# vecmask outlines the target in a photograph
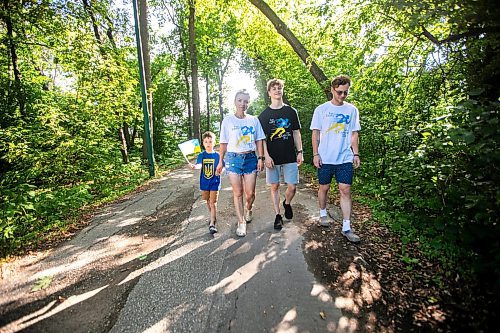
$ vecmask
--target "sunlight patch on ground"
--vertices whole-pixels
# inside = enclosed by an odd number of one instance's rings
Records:
[[[34,312],[19,319],[3,327],[0,327],[0,332],[17,332],[26,328],[40,321],[50,317],[70,307],[88,299],[92,297],[104,289],[108,287],[108,284],[102,287],[88,292],[83,294],[71,296],[55,307],[57,301],[54,300],[39,310]]]
[[[219,247],[210,253],[210,255],[212,255],[221,251],[225,251],[233,245],[239,241],[236,239],[231,238],[226,240],[219,246]]]
[[[297,311],[295,307],[294,307],[287,312],[280,323],[275,328],[276,332],[281,333],[295,333],[299,332],[298,327],[292,324],[297,317]]]
[[[170,328],[171,324],[175,322],[177,318],[181,317],[183,313],[189,310],[190,307],[189,304],[184,303],[179,305],[173,309],[168,312],[165,317],[152,326],[143,331],[143,333],[153,333],[166,332],[170,332],[169,328]]]
[[[324,302],[331,302],[332,300],[332,298],[328,292],[327,288],[321,284],[315,282],[311,291],[311,296],[316,297],[321,301]]]
[[[261,265],[265,264],[268,259],[266,253],[261,253],[257,255],[252,260],[238,269],[231,275],[225,278],[215,285],[205,289],[204,293],[214,293],[218,290],[224,288],[224,293],[228,294],[236,290],[242,285],[248,281],[262,269]]]
[[[99,249],[91,248],[75,257],[71,262],[49,268],[34,274],[27,282],[31,283],[44,276],[52,276],[63,275],[68,272],[74,272],[81,268],[94,262],[101,262],[107,258],[112,258],[124,252],[122,250],[124,246],[130,246],[135,244],[139,244],[143,242],[142,234],[141,236],[130,237],[116,236],[106,239],[106,241],[101,243]],[[109,243],[113,245],[113,251],[110,251],[110,248],[104,243]],[[135,259],[128,256],[124,261],[126,262]]]
[[[359,328],[358,322],[356,319],[343,316],[339,320],[337,332],[349,332],[347,333],[354,332],[352,333],[357,332],[359,331],[358,326]]]
[[[146,266],[139,269],[131,273],[117,285],[121,285],[138,277],[146,272],[151,271],[156,269],[180,258],[186,255],[207,243],[203,241],[194,241],[183,246],[169,253]]]
[[[323,244],[320,242],[313,240],[306,242],[305,246],[303,247],[307,250],[316,250],[323,247]]]
[[[116,226],[120,227],[123,227],[135,224],[138,222],[140,222],[142,219],[142,217],[134,217],[136,218],[131,218],[123,220],[124,221],[120,223]],[[113,220],[112,222],[114,222]]]

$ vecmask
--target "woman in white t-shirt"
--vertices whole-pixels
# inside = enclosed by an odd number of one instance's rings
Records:
[[[249,93],[245,90],[241,90],[236,93],[235,100],[236,112],[232,115],[225,117],[222,123],[220,133],[220,147],[219,151],[220,157],[217,169],[218,174],[222,171],[223,166],[222,162],[225,156],[226,169],[233,191],[233,198],[235,206],[238,223],[236,234],[241,237],[246,236],[246,223],[251,222],[252,218],[252,208],[255,197],[255,191],[257,171],[262,171],[263,167],[263,142],[265,135],[258,118],[251,115],[246,114],[250,98]],[[243,199],[243,192],[246,196],[246,212],[244,212]]]

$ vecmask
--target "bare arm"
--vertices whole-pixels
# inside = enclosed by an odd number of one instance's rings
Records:
[[[263,148],[265,159],[265,165],[269,168],[274,168],[274,162],[270,155],[269,154],[267,149],[267,145],[266,140],[262,140],[263,144]]]
[[[296,157],[297,159],[297,164],[300,166],[302,163],[304,159],[303,158],[303,151],[302,153],[303,148],[302,143],[301,134],[300,130],[293,130],[293,136],[295,147],[298,152]]]
[[[312,131],[312,141],[313,157],[313,161],[314,165],[318,168],[320,168],[322,164],[321,158],[318,152],[318,150],[320,139],[320,130],[314,129]]]
[[[222,173],[223,167],[223,161],[225,154],[227,151],[227,143],[220,143],[219,150],[219,162],[216,168],[216,174],[219,175]]]
[[[259,156],[264,156],[264,140],[258,140],[257,142],[256,140],[257,154]],[[258,159],[258,162],[257,167],[258,171],[262,171],[263,169],[263,161],[262,159]]]
[[[359,147],[359,133],[358,131],[354,131],[352,134],[351,141],[351,148],[354,154],[354,160],[353,158],[354,167],[357,168],[360,166]]]

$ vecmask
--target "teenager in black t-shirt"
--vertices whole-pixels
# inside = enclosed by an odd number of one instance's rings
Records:
[[[271,99],[271,105],[264,110],[259,116],[259,120],[266,135],[266,139],[264,142],[264,151],[266,170],[266,182],[271,185],[271,197],[276,215],[274,223],[274,229],[279,230],[282,228],[283,222],[280,210],[280,175],[282,174],[287,187],[283,204],[285,218],[290,219],[293,217],[291,202],[296,192],[296,186],[299,180],[299,176],[298,167],[303,161],[302,143],[300,130],[301,126],[296,110],[283,102],[283,96],[284,82],[279,79],[273,79],[267,82],[267,91]]]

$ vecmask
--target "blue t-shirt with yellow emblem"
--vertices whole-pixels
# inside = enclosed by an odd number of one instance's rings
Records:
[[[215,171],[217,166],[219,162],[219,156],[218,152],[208,153],[204,151],[198,155],[196,164],[201,164],[200,181],[200,190],[207,191],[218,191],[221,185],[220,176],[215,175]]]

